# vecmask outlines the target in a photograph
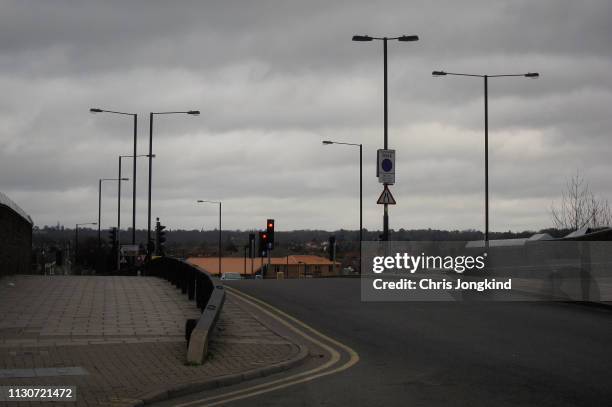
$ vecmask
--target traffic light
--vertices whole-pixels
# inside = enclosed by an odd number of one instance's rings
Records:
[[[114,227],[109,230],[109,241],[112,247],[115,248],[116,248],[117,242],[117,229],[118,228]]]
[[[259,253],[261,257],[265,257],[266,256],[268,252],[268,248],[269,236],[267,232],[265,231],[260,231],[259,234],[259,243],[258,247],[259,249]]]
[[[166,239],[165,234],[167,233],[163,230],[167,227],[162,225],[157,217],[155,230],[156,236],[156,245],[155,243],[156,254],[160,256],[164,256],[165,254],[165,245]]]
[[[336,249],[336,240],[335,236],[330,236],[329,239],[329,258],[331,261],[335,261]]]
[[[267,226],[266,230],[268,234],[268,240],[269,246],[268,244],[269,249],[274,249],[274,240],[275,242],[274,235],[275,235],[274,230],[274,219],[267,219]]]

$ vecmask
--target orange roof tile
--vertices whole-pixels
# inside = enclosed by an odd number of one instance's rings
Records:
[[[284,257],[272,257],[269,262],[273,265],[294,265],[298,264],[315,265],[332,265],[332,261],[320,256],[308,255],[291,255]],[[219,275],[219,261],[218,257],[191,257],[186,260],[187,262],[198,266],[214,275]],[[233,272],[245,274],[245,261],[244,257],[222,257],[222,273]],[[246,258],[246,274],[251,274],[251,266],[256,274],[259,271],[262,264],[261,258],[257,258],[253,259],[253,267],[251,264],[251,259]],[[267,259],[263,258],[263,264],[267,264]]]

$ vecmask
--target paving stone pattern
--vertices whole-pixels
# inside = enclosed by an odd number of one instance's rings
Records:
[[[184,323],[187,318],[198,318],[199,310],[178,290],[164,280],[144,277],[52,276],[11,276],[0,279],[0,385],[77,385],[77,403],[64,403],[70,406],[132,405],[142,394],[235,373],[240,373],[289,360],[299,352],[298,347],[279,336],[257,321],[249,311],[242,308],[228,296],[210,345],[209,358],[203,366],[190,366],[185,363],[186,345],[184,338]],[[78,367],[77,371],[87,373],[70,376],[46,375],[58,369],[50,369],[38,377],[10,377],[18,369],[61,368]],[[20,406],[50,405],[47,403],[11,403],[5,405]]]

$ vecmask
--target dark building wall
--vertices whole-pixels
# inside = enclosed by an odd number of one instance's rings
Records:
[[[31,265],[32,231],[32,224],[12,209],[4,205],[0,204],[0,276],[21,273],[30,273]]]

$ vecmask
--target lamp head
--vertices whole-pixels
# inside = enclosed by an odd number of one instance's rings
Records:
[[[200,115],[200,111],[196,110],[191,110],[187,112],[187,114],[192,115]]]
[[[99,113],[103,112],[103,110],[98,108],[91,108],[89,109],[90,113]]]
[[[355,35],[352,37],[352,41],[365,42],[374,40],[373,39],[373,38],[367,35]]]
[[[526,73],[524,76],[528,78],[534,78],[534,79],[539,77],[539,73],[535,72],[529,72],[531,73]]]
[[[407,42],[409,42],[418,41],[419,39],[418,35],[403,35],[398,38],[398,41]]]
[[[321,144],[328,145],[334,144],[334,142],[333,141],[325,140],[321,142],[323,143]]]
[[[434,76],[443,76],[447,75],[447,73],[443,71],[433,71],[432,74]]]

